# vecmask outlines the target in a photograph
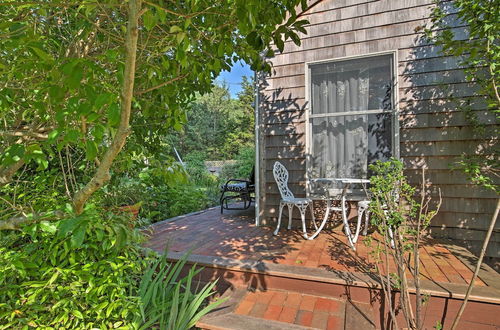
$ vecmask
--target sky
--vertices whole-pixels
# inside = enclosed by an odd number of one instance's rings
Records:
[[[234,65],[230,71],[223,71],[217,79],[219,82],[225,81],[229,85],[229,89],[232,97],[235,98],[237,94],[241,89],[241,84],[242,76],[253,76],[254,73],[246,63],[240,61]]]

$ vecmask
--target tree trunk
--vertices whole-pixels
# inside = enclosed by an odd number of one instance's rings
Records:
[[[497,220],[500,209],[500,199],[497,199],[497,203],[496,208],[494,212],[484,241],[481,249],[478,261],[472,278],[467,289],[464,299],[456,317],[453,323],[451,328],[452,330],[456,328],[463,313],[474,285],[474,283],[477,278],[479,271],[481,267],[482,261],[485,255],[487,247],[489,242]]]
[[[103,156],[97,169],[93,177],[86,185],[74,195],[73,199],[74,211],[78,214],[82,213],[86,202],[90,196],[112,178],[109,171],[116,157],[122,149],[130,132],[129,122],[130,122],[132,98],[133,97],[138,33],[138,23],[141,4],[141,0],[129,0],[127,34],[126,32],[125,45],[126,50],[125,57],[125,62],[124,77],[121,94],[121,109],[120,122],[115,136],[110,146]]]

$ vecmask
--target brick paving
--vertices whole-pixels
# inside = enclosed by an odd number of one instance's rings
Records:
[[[246,294],[238,305],[235,310],[236,314],[252,316],[265,319],[306,326],[321,329],[344,329],[345,302],[339,300],[292,292],[287,292],[275,290],[269,290],[262,292],[250,292]]]
[[[217,207],[198,214],[181,217],[174,221],[157,223],[151,227],[151,235],[146,245],[160,252],[168,245],[171,252],[180,252],[192,249],[192,254],[227,258],[241,260],[252,260],[280,264],[348,272],[371,273],[376,272],[373,249],[377,244],[379,237],[377,233],[370,233],[371,245],[364,245],[362,236],[358,242],[356,252],[347,245],[347,239],[338,226],[325,230],[313,241],[303,239],[300,230],[286,230],[286,225],[282,227],[279,236],[272,236],[273,228],[264,226],[255,227],[253,209],[246,211],[227,211],[222,215]],[[421,252],[421,275],[423,279],[446,283],[467,284],[472,277],[473,272],[437,240],[425,240]],[[295,316],[303,319],[305,323],[309,322],[309,309],[304,309],[302,314]],[[388,267],[381,265],[383,273],[388,268],[390,272],[395,272],[395,264],[390,260]],[[479,287],[486,284],[479,278],[476,283]],[[323,316],[318,316],[315,322],[323,322]]]

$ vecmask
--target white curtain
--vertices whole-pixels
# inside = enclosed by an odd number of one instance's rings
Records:
[[[359,178],[368,176],[368,164],[375,160],[390,157],[391,145],[390,115],[374,112],[374,114],[356,114],[357,111],[362,111],[387,108],[390,101],[390,61],[376,61],[372,58],[366,59],[318,65],[311,70],[311,101],[313,115],[344,113],[350,114],[333,116],[323,116],[311,118],[312,130],[312,138],[311,142],[312,158],[311,177],[354,177]]]

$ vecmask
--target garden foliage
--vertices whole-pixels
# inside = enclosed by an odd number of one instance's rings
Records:
[[[207,304],[207,298],[213,294],[214,282],[199,289],[194,278],[200,270],[192,267],[187,276],[181,276],[180,271],[186,264],[186,257],[176,263],[168,262],[165,257],[158,257],[155,253],[144,250],[139,245],[143,240],[143,236],[130,226],[130,216],[99,212],[90,204],[84,213],[56,221],[44,221],[26,226],[18,233],[0,232],[0,314],[0,329],[26,329],[34,327],[60,329],[111,329],[115,328],[130,329],[145,329],[155,326],[165,329],[190,329],[201,316],[221,303]]]
[[[129,218],[110,214],[102,216],[90,206],[83,215],[69,217],[59,221],[34,223],[15,233],[0,233],[2,242],[0,251],[0,327],[5,328],[41,327],[74,329],[75,328],[116,328],[127,325],[134,317],[137,309],[139,298],[135,295],[134,288],[145,268],[147,259],[142,256],[139,249],[140,235],[128,226]]]

